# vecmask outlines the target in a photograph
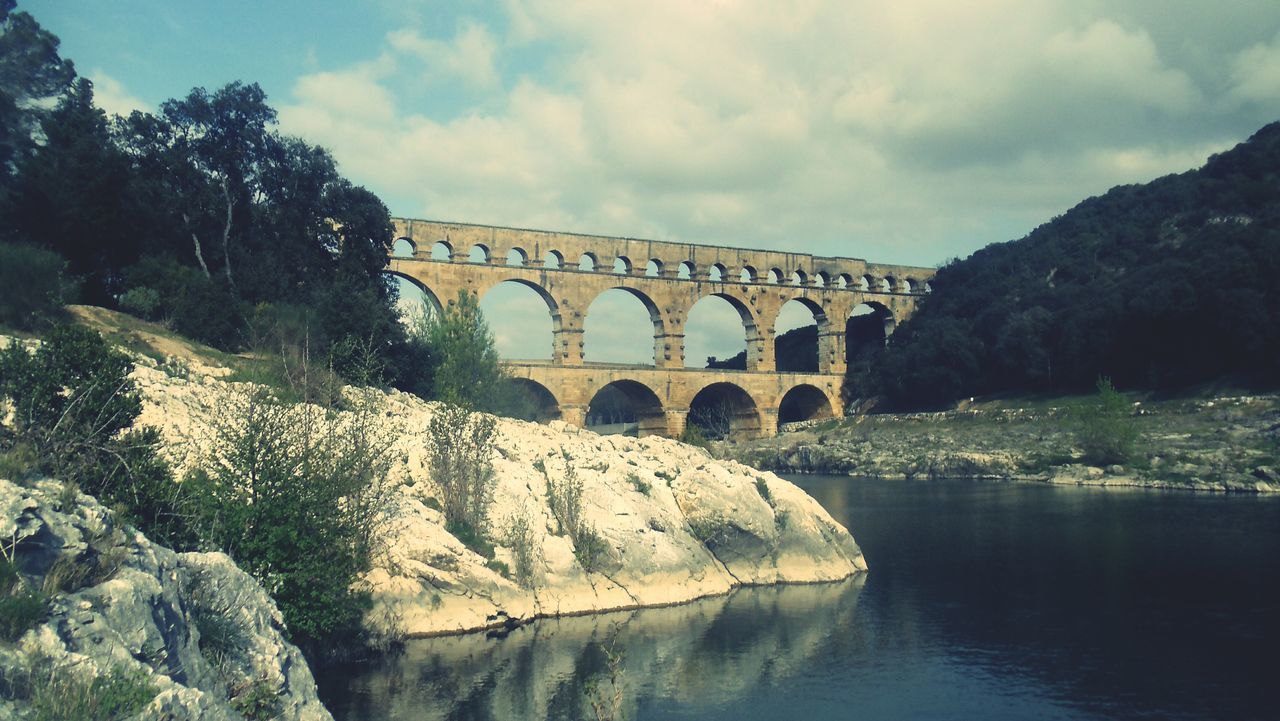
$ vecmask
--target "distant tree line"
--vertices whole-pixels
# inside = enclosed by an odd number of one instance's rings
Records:
[[[1176,391],[1209,382],[1272,388],[1280,383],[1280,145],[1280,122],[1263,127],[1245,143],[1211,158],[1203,168],[1138,185],[1121,186],[1086,201],[1016,241],[992,245],[942,267],[931,281],[933,292],[868,363],[851,364],[848,382],[858,396],[880,394],[896,408],[942,407],[961,397],[1007,392],[1072,392],[1092,388],[1100,376],[1110,377],[1118,387]]]

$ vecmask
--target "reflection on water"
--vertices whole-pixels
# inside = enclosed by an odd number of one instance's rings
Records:
[[[1280,499],[970,482],[898,482],[812,476],[794,479],[853,531],[871,566],[870,576],[843,584],[749,589],[680,607],[536,622],[499,641],[475,635],[414,641],[402,657],[377,666],[320,677],[322,696],[339,721],[402,719],[595,719],[589,700],[609,694],[605,649],[621,651],[622,718],[631,719],[1026,719],[1280,719],[1271,691],[1280,639]]]
[[[739,589],[732,594],[674,607],[537,621],[499,640],[477,634],[410,641],[403,656],[350,676],[350,669],[320,680],[323,688],[347,684],[340,696],[325,699],[337,719],[440,719],[595,718],[589,702],[610,697],[613,681],[622,692],[622,717],[635,719],[646,700],[657,696],[677,705],[718,705],[801,674],[826,652],[832,633],[850,626],[862,585],[862,577],[840,583]],[[609,673],[606,650],[620,654],[616,676]]]

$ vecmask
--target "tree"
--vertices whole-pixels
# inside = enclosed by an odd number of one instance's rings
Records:
[[[57,37],[42,28],[27,12],[15,12],[16,0],[0,0],[0,203],[5,202],[10,178],[19,162],[35,145],[34,133],[43,114],[42,103],[61,94],[76,76],[73,64],[59,56]]]
[[[484,318],[475,295],[464,290],[460,292],[455,302],[449,304],[438,317],[428,325],[426,343],[431,349],[434,360],[431,397],[447,403],[488,411],[498,407],[506,383],[505,375],[500,365],[492,334]]]

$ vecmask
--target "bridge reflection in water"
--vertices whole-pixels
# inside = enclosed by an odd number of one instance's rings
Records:
[[[870,263],[862,259],[404,219],[396,219],[397,248],[386,271],[415,285],[437,309],[467,291],[479,297],[501,283],[516,283],[534,291],[545,305],[553,326],[550,362],[509,362],[510,369],[540,403],[540,417],[584,426],[599,394],[606,390],[632,404],[637,434],[679,435],[690,421],[717,436],[752,436],[776,434],[779,423],[842,415],[841,387],[848,357],[850,318],[870,319],[882,339],[915,310],[917,302],[928,290],[934,269]],[[642,303],[652,324],[653,366],[585,363],[584,320],[593,300],[611,290],[623,290]],[[685,368],[685,331],[689,313],[699,300],[710,297],[721,299],[737,311],[745,341],[744,371]],[[779,371],[775,356],[775,330],[783,307],[797,302],[811,314],[817,329],[816,367],[810,372]]]
[[[639,705],[658,701],[680,705],[726,703],[761,685],[786,683],[832,654],[832,643],[848,644],[858,599],[865,579],[865,574],[840,583],[739,589],[729,595],[678,606],[537,621],[498,640],[481,633],[410,641],[404,654],[372,667],[319,679],[326,705],[338,721],[362,719],[594,719],[590,698],[612,694],[606,651],[620,654],[618,686],[622,691],[621,718],[637,718]]]

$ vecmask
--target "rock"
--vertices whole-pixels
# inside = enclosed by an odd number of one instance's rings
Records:
[[[1252,470],[1252,475],[1257,479],[1268,485],[1275,485],[1280,484],[1280,472],[1271,466],[1265,465],[1261,465]]]
[[[29,585],[36,587],[54,571],[60,559],[78,559],[89,549],[100,558],[114,558],[112,566],[96,566],[93,575],[52,594],[44,619],[22,635],[15,646],[0,648],[0,666],[7,677],[44,657],[58,673],[76,674],[85,679],[113,672],[139,673],[159,691],[137,719],[241,720],[229,699],[256,682],[277,698],[280,719],[291,721],[332,721],[317,697],[314,680],[300,652],[280,636],[281,614],[262,588],[222,553],[179,554],[149,542],[132,528],[117,526],[114,516],[89,496],[79,495],[71,507],[61,508],[62,484],[45,480],[28,489],[0,479],[0,528],[7,538],[6,547]],[[214,665],[202,652],[193,614],[201,604],[215,606],[235,620],[241,646],[235,660]],[[0,718],[22,709],[22,700],[0,701]],[[199,597],[193,591],[198,581],[203,590]]]
[[[498,627],[507,621],[488,618],[503,610],[513,620],[678,603],[725,593],[740,585],[842,580],[867,568],[851,535],[804,492],[779,477],[735,462],[714,460],[704,450],[659,437],[601,436],[557,421],[544,425],[499,418],[492,460],[497,482],[489,515],[489,535],[498,542],[495,560],[514,570],[514,550],[503,539],[517,514],[527,514],[535,534],[531,545],[538,571],[526,588],[493,568],[502,568],[470,550],[445,530],[443,515],[431,507],[441,495],[430,474],[423,433],[436,406],[405,393],[376,394],[378,430],[394,437],[392,479],[397,486],[382,533],[385,550],[366,579],[376,598],[368,623],[378,630],[422,636]],[[182,468],[197,463],[226,398],[237,386],[214,378],[178,379],[141,364],[134,372],[144,396],[141,422],[158,427],[166,441],[165,453]],[[575,554],[575,542],[563,534],[547,503],[548,478],[562,479],[571,467],[583,484],[583,518],[603,543],[596,567],[586,572]]]

